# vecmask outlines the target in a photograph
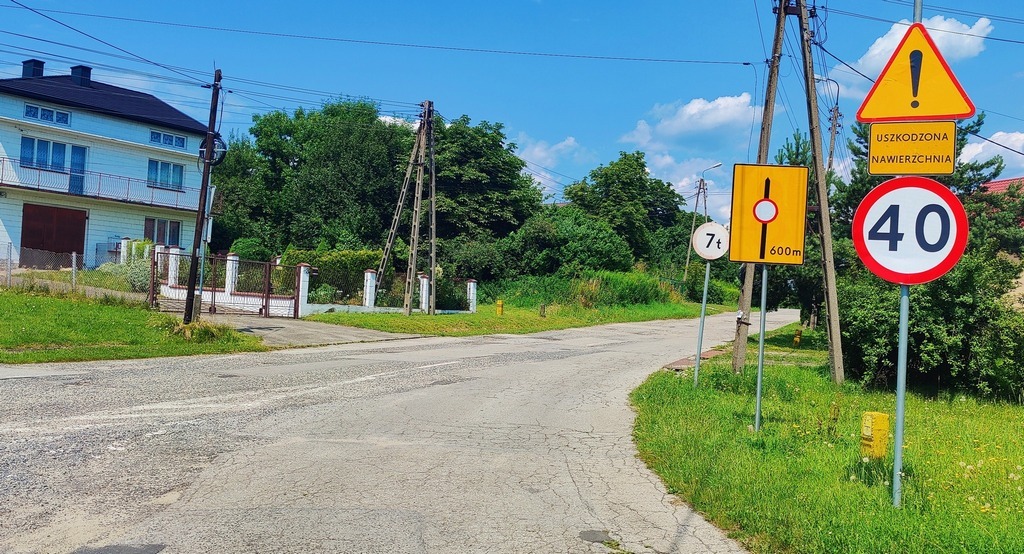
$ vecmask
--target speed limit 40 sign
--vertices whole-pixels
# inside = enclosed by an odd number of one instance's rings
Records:
[[[894,178],[881,184],[868,193],[857,208],[853,221],[853,241],[859,256],[870,271],[887,281],[904,285],[922,284],[939,278],[957,264],[965,249],[968,237],[968,222],[966,213],[959,199],[945,186],[931,179],[915,176]]]

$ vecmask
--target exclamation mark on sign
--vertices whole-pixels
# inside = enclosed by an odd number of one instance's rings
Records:
[[[914,50],[909,53],[911,77],[912,93],[915,99],[911,103],[911,108],[918,108],[920,104],[916,99],[918,96],[920,81],[923,53],[919,50]]]

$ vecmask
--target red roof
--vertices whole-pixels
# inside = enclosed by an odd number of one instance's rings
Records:
[[[1004,193],[1008,191],[1011,186],[1016,186],[1024,190],[1024,177],[1015,177],[1013,178],[1004,179],[992,181],[982,185],[990,193]]]

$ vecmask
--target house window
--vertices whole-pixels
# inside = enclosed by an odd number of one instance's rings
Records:
[[[180,246],[180,236],[181,222],[178,221],[154,218],[146,218],[144,226],[144,236],[157,244],[163,244],[169,246]]]
[[[177,164],[150,159],[148,165],[148,176],[149,186],[181,191],[183,187],[183,179],[184,165]]]
[[[21,144],[20,165],[24,167],[63,172],[67,172],[67,159],[68,145],[63,143],[28,137],[22,137]]]
[[[168,146],[180,149],[185,149],[187,144],[186,137],[182,136],[165,133],[158,131],[151,130],[150,135],[150,142],[154,144],[159,144],[164,146]]]
[[[24,116],[30,119],[34,119],[46,122],[59,124],[65,126],[70,124],[70,113],[68,112],[29,104],[25,104]]]

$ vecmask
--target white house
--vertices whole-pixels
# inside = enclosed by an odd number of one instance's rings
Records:
[[[13,244],[13,258],[26,266],[42,251],[65,254],[63,265],[70,266],[71,253],[77,253],[82,266],[93,267],[114,258],[121,237],[148,238],[157,243],[191,249],[202,175],[197,162],[206,126],[150,94],[92,81],[90,66],[72,66],[70,75],[43,75],[44,62],[34,59],[23,62],[23,77],[0,80],[0,257],[6,257],[7,242]]]

